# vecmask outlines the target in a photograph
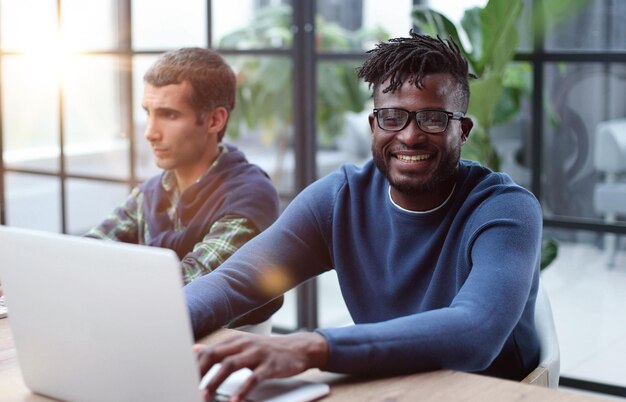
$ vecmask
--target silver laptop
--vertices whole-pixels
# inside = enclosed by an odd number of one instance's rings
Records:
[[[73,401],[201,401],[200,378],[191,346],[193,341],[190,321],[182,290],[182,281],[178,256],[171,250],[0,226],[0,281],[5,292],[9,318],[22,375],[28,388],[37,393],[59,399]],[[280,401],[301,402],[314,400],[329,393],[329,385],[291,378],[266,381],[259,385],[247,399],[253,401]],[[218,394],[228,396],[243,383],[242,372],[232,376],[218,390]],[[205,384],[212,374],[211,370],[204,378]]]
[[[189,317],[182,291],[182,282],[178,258],[172,250],[125,244],[0,226],[0,278],[5,294],[18,359],[26,385],[34,392],[63,400],[78,401],[200,401],[199,376],[191,346],[193,341]]]

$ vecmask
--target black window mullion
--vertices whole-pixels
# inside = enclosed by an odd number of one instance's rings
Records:
[[[131,0],[118,0],[118,36],[117,44],[119,55],[120,70],[119,74],[120,104],[120,116],[124,133],[127,139],[129,147],[129,152],[128,156],[129,166],[128,176],[129,187],[133,187],[138,183],[137,170],[136,146],[133,111],[133,64],[132,41],[132,15]]]
[[[314,0],[303,0],[294,3],[293,12],[293,22],[294,40],[292,49],[293,59],[293,89],[294,111],[295,153],[295,193],[297,194],[316,179],[316,107],[316,81],[315,77],[316,65],[314,33],[315,5]],[[312,329],[318,327],[318,309],[317,280],[313,278],[297,288],[297,328]]]
[[[67,202],[66,169],[65,152],[64,107],[64,98],[63,83],[61,77],[57,77],[58,93],[58,113],[59,123],[58,130],[59,152],[59,173],[60,195],[60,207],[61,233],[67,233],[67,224],[68,220],[67,213]],[[61,32],[62,15],[61,4],[61,0],[57,0],[57,32]]]
[[[207,32],[206,31],[207,39],[207,47],[209,48],[213,48],[212,22],[212,0],[206,0],[206,4]]]

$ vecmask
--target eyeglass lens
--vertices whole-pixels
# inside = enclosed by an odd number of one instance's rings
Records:
[[[414,113],[418,126],[424,131],[430,133],[439,133],[446,130],[448,122],[448,116],[445,112],[432,110],[420,111],[411,113],[402,109],[386,108],[388,109],[379,109],[377,113],[377,118],[380,129],[390,131],[399,131],[403,129],[408,125],[410,116]]]

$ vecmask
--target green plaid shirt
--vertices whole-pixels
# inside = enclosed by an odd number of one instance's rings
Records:
[[[195,244],[193,250],[182,259],[182,276],[185,284],[215,269],[245,243],[258,234],[258,230],[250,220],[241,216],[229,215],[221,218],[213,223],[209,231],[199,243]],[[125,202],[114,210],[110,216],[100,225],[90,230],[85,236],[102,239],[118,241],[122,234],[127,238],[129,233],[136,239],[138,244],[149,244],[151,238],[143,211],[143,203],[144,193],[138,188],[134,188]],[[166,171],[161,182],[170,195],[171,207],[168,211],[168,215],[176,230],[185,229],[176,213],[176,207],[181,196],[177,189],[175,175],[170,171]],[[219,162],[219,157],[209,170]],[[112,229],[104,230],[105,226]],[[227,152],[224,148],[222,152]]]

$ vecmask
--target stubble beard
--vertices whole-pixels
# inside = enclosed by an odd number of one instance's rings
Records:
[[[415,196],[433,192],[441,185],[447,182],[457,174],[461,152],[460,148],[446,158],[437,168],[430,178],[424,182],[416,182],[412,180],[397,180],[391,177],[383,154],[375,150],[372,145],[372,154],[374,163],[383,176],[385,176],[392,187],[399,192],[411,196]]]

